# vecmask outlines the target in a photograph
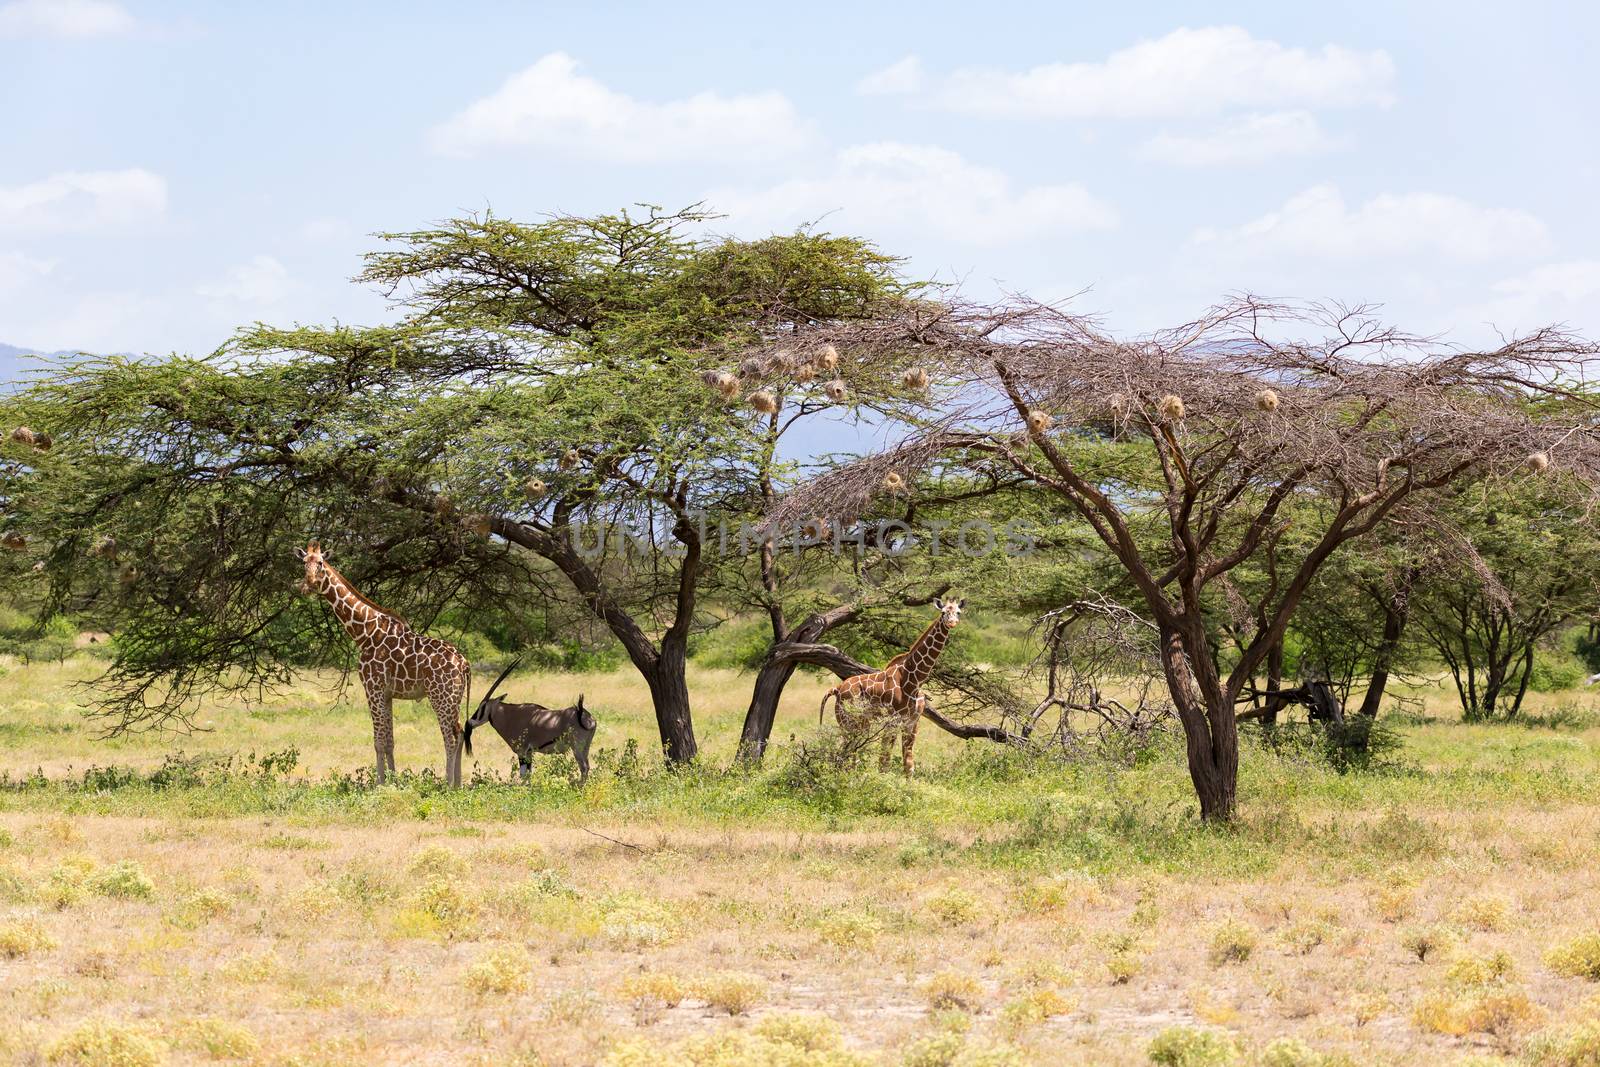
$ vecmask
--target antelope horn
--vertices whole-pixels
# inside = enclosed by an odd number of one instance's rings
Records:
[[[505,668],[491,685],[485,693],[480,703],[480,707],[490,699],[498,687],[504,680],[519,664],[523,657],[519,655]]]

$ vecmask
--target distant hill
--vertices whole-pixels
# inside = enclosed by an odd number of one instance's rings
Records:
[[[68,356],[76,354],[74,350],[64,350],[53,352],[47,352],[0,343],[0,383],[12,383],[20,381],[27,375],[41,371],[41,362],[31,357],[36,355],[51,356]]]

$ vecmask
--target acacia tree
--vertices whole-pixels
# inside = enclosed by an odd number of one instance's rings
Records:
[[[1538,485],[1498,487],[1494,493],[1466,491],[1450,504],[1461,539],[1449,554],[1457,565],[1438,569],[1423,586],[1417,616],[1421,634],[1450,670],[1467,722],[1517,716],[1531,682],[1538,644],[1594,603],[1596,588],[1592,565],[1599,544],[1585,519],[1586,502],[1568,486],[1542,481]]]
[[[955,447],[988,452],[1083,518],[1136,591],[1138,604],[1157,630],[1164,679],[1185,734],[1188,766],[1204,820],[1228,820],[1236,809],[1238,755],[1235,703],[1282,635],[1320,569],[1341,546],[1372,536],[1400,507],[1465,478],[1523,467],[1562,470],[1593,484],[1600,479],[1600,446],[1591,427],[1589,401],[1572,386],[1599,367],[1593,345],[1549,328],[1482,352],[1461,351],[1403,335],[1376,322],[1362,309],[1280,306],[1246,298],[1229,302],[1192,323],[1144,337],[1118,340],[1089,320],[1040,305],[918,307],[894,319],[837,332],[837,344],[867,351],[919,351],[966,384],[966,402],[949,410],[946,426],[911,445],[820,478],[779,505],[776,515],[849,514],[863,506],[886,469]],[[1123,483],[1098,442],[1107,437],[1142,443],[1161,474],[1154,487]],[[1207,620],[1219,600],[1255,629],[1229,662],[1214,654],[1215,628]],[[1324,503],[1291,547],[1286,505],[1308,496]],[[1262,568],[1268,579],[1248,592],[1231,579],[1246,562]],[[1302,329],[1324,335],[1307,341],[1293,335]]]
[[[807,232],[748,244],[700,235],[705,213],[650,211],[520,224],[486,215],[387,237],[360,277],[387,289],[405,314],[395,325],[370,329],[253,327],[209,359],[68,361],[53,377],[9,400],[7,415],[55,435],[54,450],[19,457],[5,468],[5,511],[28,550],[9,558],[13,574],[48,583],[47,611],[74,609],[118,633],[117,655],[104,681],[114,728],[170,721],[210,688],[281,681],[311,633],[331,649],[338,635],[318,606],[295,598],[293,546],[319,536],[367,593],[424,626],[447,604],[515,603],[553,572],[615,637],[650,688],[666,758],[687,762],[697,751],[683,670],[708,558],[705,531],[749,501],[756,439],[746,393],[822,354],[799,333],[872,316],[907,292],[890,258],[855,240]],[[708,389],[698,372],[717,370],[730,347],[796,339],[791,355]],[[876,380],[860,362],[836,356],[831,378],[791,383],[795,391],[827,397],[826,382],[841,380],[846,404]],[[616,526],[632,534],[625,542],[598,533]]]

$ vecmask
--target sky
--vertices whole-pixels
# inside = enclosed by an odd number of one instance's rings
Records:
[[[809,3],[805,5],[560,3],[166,3],[138,0],[0,0],[0,343],[52,350],[209,353],[245,323],[379,322],[392,314],[381,296],[349,281],[379,233],[487,209],[512,218],[703,202],[723,214],[718,231],[752,237],[805,224],[866,237],[906,260],[911,275],[953,282],[975,299],[1015,290],[1101,316],[1111,329],[1138,332],[1189,321],[1227,293],[1378,304],[1399,327],[1473,344],[1552,321],[1600,335],[1600,69],[1588,49],[1600,35],[1600,4],[1323,4]]]

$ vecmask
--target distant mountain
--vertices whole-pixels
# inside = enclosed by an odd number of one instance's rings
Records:
[[[12,383],[21,381],[26,375],[38,373],[42,368],[40,361],[31,357],[36,355],[51,356],[69,356],[77,353],[73,350],[64,350],[53,352],[42,352],[37,349],[23,348],[0,343],[0,383]]]

